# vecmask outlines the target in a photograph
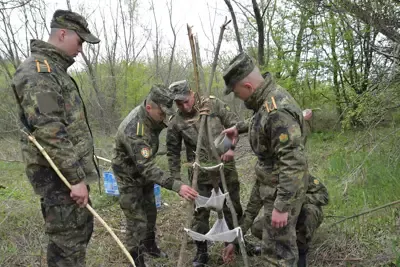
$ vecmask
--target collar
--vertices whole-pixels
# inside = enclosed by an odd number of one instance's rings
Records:
[[[265,100],[268,95],[273,89],[275,84],[270,73],[268,72],[267,72],[263,74],[264,80],[256,89],[255,91],[244,103],[247,108],[257,112],[260,108],[264,104]]]
[[[47,42],[40,40],[32,39],[30,44],[31,48],[31,53],[34,54],[39,54],[51,60],[62,67],[65,71],[75,62],[74,58],[68,55],[63,51],[55,46]]]

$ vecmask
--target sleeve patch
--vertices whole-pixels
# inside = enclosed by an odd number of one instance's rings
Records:
[[[280,133],[279,139],[281,143],[286,143],[289,139],[288,135],[284,133],[282,133],[281,135]]]
[[[147,147],[145,147],[140,150],[142,151],[140,151],[142,156],[147,159],[148,158],[150,157],[150,149]]]
[[[314,184],[317,185],[320,183],[317,179],[314,179]]]
[[[36,94],[36,98],[38,106],[40,113],[45,114],[49,114],[55,112],[61,111],[62,110],[58,103],[58,98],[57,93],[53,92],[42,92]]]
[[[289,134],[290,134],[291,138],[296,138],[301,137],[301,132],[300,128],[296,125],[292,125],[294,126],[290,126],[288,130]]]

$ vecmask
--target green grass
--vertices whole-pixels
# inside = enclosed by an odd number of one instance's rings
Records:
[[[324,208],[326,217],[315,237],[309,260],[310,266],[400,266],[400,205],[390,207],[356,218],[347,220],[335,226],[332,225],[341,218],[353,215],[398,199],[400,190],[400,132],[394,124],[390,127],[377,129],[367,132],[358,131],[341,133],[333,132],[314,133],[308,138],[309,171],[321,180],[328,188],[330,195],[330,204]],[[43,220],[40,213],[39,199],[34,193],[24,173],[24,166],[20,163],[0,162],[0,185],[7,187],[0,190],[0,266],[45,266],[45,258],[46,238],[43,231]],[[174,192],[162,189],[162,200],[169,205],[163,205],[159,211],[157,224],[159,244],[171,257],[167,260],[155,261],[148,259],[151,266],[176,266],[183,234],[182,230],[187,218],[184,201]],[[97,221],[95,231],[88,249],[87,266],[126,266],[127,262],[116,243]],[[100,194],[97,184],[93,184],[91,193],[92,205],[114,230],[121,240],[124,240],[124,216],[118,205],[118,198]],[[245,208],[255,177],[254,171],[255,157],[250,153],[245,155],[240,155],[237,161],[237,167],[241,181],[241,201]],[[100,137],[96,141],[98,155],[111,158],[113,138]],[[223,245],[217,243],[211,247],[211,259],[210,266],[218,266],[217,262]],[[164,155],[158,157],[157,163],[162,169],[167,170],[167,159]],[[188,244],[188,266],[196,250],[193,244]],[[182,167],[182,177],[187,177],[187,167]],[[238,257],[237,263],[231,266],[244,266]],[[251,258],[252,264],[260,261],[256,258]],[[102,164],[102,169],[107,170],[110,166]],[[348,258],[355,260],[350,262],[343,261]]]

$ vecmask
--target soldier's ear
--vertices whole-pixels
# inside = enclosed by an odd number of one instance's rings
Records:
[[[254,87],[250,82],[245,82],[243,85],[243,87],[247,89],[248,91],[253,92],[255,88]]]
[[[60,29],[58,35],[59,41],[62,42],[64,41],[66,34],[67,36],[67,31],[64,29]]]
[[[146,104],[145,107],[146,111],[149,112],[152,108],[150,104]]]

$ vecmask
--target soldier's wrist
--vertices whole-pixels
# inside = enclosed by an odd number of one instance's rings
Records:
[[[82,167],[79,166],[79,167],[70,171],[63,171],[64,174],[70,185],[74,185],[78,184],[83,181],[86,177],[85,172],[84,172]]]
[[[172,186],[172,188],[171,189],[176,192],[179,193],[180,190],[182,185],[183,185],[183,182],[179,180],[175,179],[174,180]]]
[[[290,205],[287,203],[283,201],[279,200],[275,200],[274,207],[276,210],[282,213],[287,212],[290,210]]]

